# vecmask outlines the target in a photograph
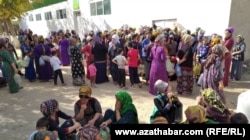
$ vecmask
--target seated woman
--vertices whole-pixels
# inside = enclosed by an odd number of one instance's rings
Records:
[[[49,99],[51,100],[44,101],[40,106],[40,110],[43,114],[45,118],[46,117],[49,121],[48,131],[57,131],[59,136],[59,139],[62,140],[66,140],[67,136],[68,136],[81,127],[81,125],[75,121],[72,117],[66,114],[59,109],[59,105],[57,101],[54,99]],[[59,118],[65,119],[66,121],[60,126],[59,127],[60,121],[59,123]]]
[[[154,85],[155,89],[156,90],[158,91],[158,95],[155,97],[154,102],[155,106],[152,114],[150,120],[150,122],[151,124],[156,117],[157,116],[163,116],[167,119],[170,124],[173,123],[180,123],[182,120],[182,110],[183,106],[181,102],[179,100],[177,96],[172,93],[172,89],[170,85],[167,83],[161,80],[157,80]]]
[[[134,105],[130,94],[125,91],[120,91],[115,94],[116,99],[115,110],[116,111],[114,111],[110,109],[106,110],[103,120],[104,121],[101,126],[104,127],[106,127],[110,125],[111,123],[116,124],[137,124],[139,123],[138,118],[138,116],[136,108]]]
[[[99,128],[102,121],[102,109],[100,103],[96,98],[92,97],[91,98],[92,90],[89,86],[82,86],[79,90],[79,97],[80,99],[75,103],[74,108],[75,115],[76,121],[81,122],[79,123],[83,126],[87,124],[94,126],[98,128]]]
[[[193,105],[195,106],[190,106],[185,110],[186,120],[184,123],[185,124],[192,124],[196,123],[203,124],[218,124],[218,122],[216,122],[207,118],[206,115],[206,109],[203,107],[199,105]]]

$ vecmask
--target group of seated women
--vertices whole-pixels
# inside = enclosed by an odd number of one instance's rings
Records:
[[[79,140],[109,140],[110,136],[109,129],[112,124],[139,124],[138,113],[131,96],[127,91],[118,91],[115,95],[116,102],[115,103],[115,110],[107,109],[103,114],[101,105],[97,98],[92,97],[92,89],[86,85],[79,88],[79,99],[74,106],[74,115],[72,116],[68,115],[59,109],[59,104],[57,100],[51,99],[43,102],[40,107],[43,117],[37,121],[36,131],[30,136],[30,140],[44,140],[45,137],[50,137],[51,140],[68,140],[72,137]],[[154,107],[152,115],[150,117],[150,124],[191,124],[195,123],[206,124],[231,123],[238,123],[247,124],[248,121],[245,115],[241,113],[230,114],[227,108],[219,101],[210,103],[208,97],[212,96],[215,92],[208,92],[201,94],[197,104],[188,107],[184,112],[186,118],[183,122],[183,105],[177,96],[172,91],[171,85],[161,80],[155,81],[155,88],[158,92],[158,94],[154,99]],[[61,126],[58,118],[65,119],[64,123]]]

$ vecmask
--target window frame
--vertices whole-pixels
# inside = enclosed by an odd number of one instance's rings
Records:
[[[41,13],[37,14],[35,14],[36,20],[37,21],[41,21],[42,19]],[[38,17],[39,17],[39,18],[38,19]]]
[[[52,12],[50,11],[44,13],[45,20],[52,20],[53,19],[52,14]]]
[[[90,2],[89,4],[90,12],[90,16],[94,16],[107,15],[111,15],[112,11],[111,13],[111,0],[100,0],[98,1]],[[101,7],[100,9],[100,5],[101,3]]]
[[[65,9],[60,9],[56,10],[56,18],[59,19],[66,19],[67,17],[67,10]]]

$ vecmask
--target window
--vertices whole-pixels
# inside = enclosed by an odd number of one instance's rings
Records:
[[[57,19],[63,19],[67,18],[66,9],[61,9],[56,11]]]
[[[29,14],[29,21],[34,21],[32,13],[30,16]]]
[[[101,1],[90,3],[90,14],[91,16],[102,15],[107,15],[111,14],[111,5],[110,0],[103,0]]]
[[[42,20],[41,15],[42,14],[36,14],[36,21],[38,21]]]
[[[50,12],[45,12],[45,20],[52,20],[52,13]]]

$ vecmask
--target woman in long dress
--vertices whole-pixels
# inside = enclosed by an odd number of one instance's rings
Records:
[[[0,39],[0,58],[2,62],[2,68],[6,75],[6,79],[8,84],[10,93],[16,93],[18,92],[20,87],[19,86],[17,82],[15,81],[14,77],[15,73],[18,73],[18,69],[17,69],[14,61],[11,57],[9,52],[5,49],[4,44],[4,39]]]
[[[152,59],[151,67],[150,72],[150,78],[149,93],[153,95],[157,95],[157,92],[154,87],[154,83],[159,79],[165,82],[168,82],[168,79],[166,67],[166,57],[164,47],[163,49],[162,45],[166,40],[163,36],[159,35],[155,40],[155,44],[152,48],[150,54],[150,56]]]
[[[77,38],[74,36],[70,38],[70,50],[71,62],[72,60],[71,64],[71,68],[73,81],[73,85],[77,86],[81,86],[81,85],[85,84],[85,74],[83,58],[81,53],[76,43],[77,43]]]
[[[44,44],[44,38],[41,36],[39,36],[39,43],[36,47],[35,45],[34,52],[34,56],[38,61],[41,56],[45,56],[45,58],[49,58],[51,55],[51,51],[48,45],[46,44]],[[45,64],[43,65],[38,65],[38,76],[39,80],[44,81],[44,82],[49,81],[52,77],[52,69],[49,61],[48,60],[44,60]]]
[[[104,83],[109,81],[107,74],[107,54],[108,50],[105,46],[103,41],[101,37],[101,32],[97,32],[97,33],[93,40],[94,40],[94,45],[92,49],[92,53],[94,56],[95,65],[97,69],[96,80],[96,84]]]
[[[203,82],[201,87],[201,91],[202,90],[210,88],[215,91],[219,96],[222,102],[225,103],[226,103],[225,98],[223,91],[222,86],[220,83],[220,82],[223,78],[223,74],[221,70],[220,71],[222,64],[221,66],[223,54],[223,46],[219,44],[217,44],[212,48],[212,52],[208,57],[204,67],[203,78]]]
[[[60,58],[63,66],[67,66],[70,65],[70,61],[69,48],[69,44],[70,46],[68,38],[66,38],[66,37],[63,33],[62,31],[60,34],[61,38],[59,42]]]

